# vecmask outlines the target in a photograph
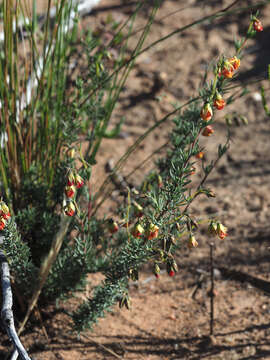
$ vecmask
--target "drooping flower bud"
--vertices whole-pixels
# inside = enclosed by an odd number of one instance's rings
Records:
[[[209,125],[205,127],[202,133],[202,135],[207,137],[211,136],[214,132],[213,127],[210,125]]]
[[[77,188],[81,188],[84,184],[84,180],[83,179],[80,175],[76,174],[75,173],[74,180],[74,184],[75,184]]]
[[[159,278],[160,276],[160,268],[158,264],[156,263],[155,262],[154,270],[154,274],[156,278]]]
[[[70,185],[72,186],[66,186],[65,189],[65,193],[68,198],[72,198],[74,195],[76,190],[74,185]]]
[[[222,110],[225,107],[226,103],[225,101],[219,93],[217,93],[216,97],[213,103],[214,107],[218,110]]]
[[[167,272],[170,277],[173,277],[178,270],[178,267],[175,261],[171,259],[167,261]]]
[[[220,239],[224,239],[228,234],[227,233],[227,228],[218,221],[211,220],[211,221],[208,228],[210,234],[215,235],[217,235]]]
[[[151,240],[158,237],[158,235],[159,227],[156,225],[152,223],[150,223],[148,229],[146,231],[146,236],[147,240]]]
[[[241,63],[240,59],[235,56],[231,57],[233,58],[228,59],[228,62],[233,66],[234,70],[237,70],[240,66],[240,61]]]
[[[132,230],[132,232],[131,232],[134,237],[136,238],[140,238],[141,236],[144,232],[144,228],[138,223],[137,223]]]
[[[253,21],[253,29],[257,32],[261,32],[263,31],[263,27],[261,21],[257,19]]]
[[[135,201],[133,201],[134,208],[135,214],[135,216],[139,218],[143,216],[143,207]]]
[[[0,216],[4,218],[2,219],[8,220],[11,216],[10,211],[7,205],[2,201],[1,200],[0,207]]]
[[[219,222],[217,225],[217,234],[222,241],[228,234],[227,233],[227,227],[226,227]]]
[[[195,236],[192,234],[190,234],[188,241],[188,246],[190,249],[198,246],[198,242],[196,240]]]
[[[216,235],[217,233],[217,222],[213,220],[211,220],[208,227],[208,230],[211,235]]]
[[[68,175],[67,184],[69,186],[70,186],[74,185],[75,181],[75,179],[74,175],[72,171],[70,171]]]
[[[69,201],[65,207],[64,206],[64,211],[65,215],[69,216],[73,216],[75,213],[75,206],[72,201]]]
[[[3,230],[6,224],[6,220],[2,217],[0,219],[0,230]]]
[[[162,188],[163,184],[162,178],[159,174],[157,178],[158,178],[158,187],[161,188]]]
[[[213,115],[213,112],[210,104],[209,103],[205,103],[202,109],[201,108],[201,112],[200,115],[203,120],[207,122],[210,121]]]
[[[112,218],[108,220],[108,229],[111,234],[113,234],[117,232],[119,228],[119,227],[116,221],[115,222]]]

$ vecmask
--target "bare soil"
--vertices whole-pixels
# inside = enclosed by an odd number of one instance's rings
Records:
[[[208,181],[208,185],[217,195],[215,199],[199,198],[192,208],[192,214],[203,221],[197,236],[199,247],[191,251],[184,247],[178,257],[179,271],[174,278],[169,278],[164,271],[158,281],[147,267],[143,269],[139,281],[131,285],[132,309],[128,311],[115,308],[94,327],[94,331],[83,334],[80,339],[70,332],[69,321],[61,309],[72,309],[78,300],[60,304],[59,308],[49,308],[42,312],[43,321],[25,332],[21,338],[33,359],[42,360],[142,359],[146,360],[171,359],[270,359],[270,275],[269,271],[270,253],[270,141],[270,120],[263,111],[259,93],[260,84],[254,81],[266,76],[267,65],[270,61],[270,5],[260,10],[264,31],[247,44],[236,83],[248,84],[250,93],[222,111],[214,123],[215,134],[211,137],[201,139],[207,160],[211,160],[213,148],[226,141],[225,114],[236,112],[247,117],[249,124],[245,126],[241,124],[232,126],[232,140],[229,152],[224,157]],[[159,44],[140,56],[131,74],[114,115],[114,123],[123,115],[126,120],[119,138],[104,141],[93,176],[92,188],[95,192],[106,175],[105,166],[109,158],[116,162],[137,137],[168,112],[173,110],[173,103],[182,103],[196,94],[207,65],[222,53],[230,57],[233,53],[233,39],[245,33],[249,20],[249,11],[243,14],[217,19],[212,23],[206,22]],[[191,0],[183,2],[167,0],[162,5],[147,41],[149,43],[180,27],[225,7],[229,1],[201,1]],[[214,213],[229,229],[229,236],[224,240],[214,240],[215,291],[213,335],[210,336],[210,267],[209,244],[212,240],[206,233],[206,219]],[[115,19],[124,21],[134,9],[134,2],[103,0],[93,13],[83,19],[82,26],[98,27],[110,13]],[[136,155],[132,155],[122,173],[127,174],[152,152],[166,142],[172,123],[168,121],[145,140]],[[133,184],[139,184],[145,175],[153,166],[152,159],[131,177]],[[113,197],[100,210],[100,216],[106,211],[112,213],[118,204]],[[102,279],[101,273],[89,276],[88,296],[92,287]],[[139,28],[146,23],[146,11],[137,19],[135,28]],[[5,338],[0,345],[0,359],[4,358],[7,342]],[[202,177],[199,159],[196,166],[195,183]],[[239,1],[240,6],[251,4],[251,1]],[[269,101],[269,83],[265,82]],[[130,43],[130,50],[135,40],[138,33]]]

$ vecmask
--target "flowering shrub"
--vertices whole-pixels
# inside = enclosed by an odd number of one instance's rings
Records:
[[[131,34],[133,21],[143,4],[139,4],[127,25],[131,28],[124,37],[121,24],[113,24],[112,29],[115,33],[110,45],[104,47],[100,39],[89,31],[79,38],[75,20],[70,29],[70,21],[74,10],[68,1],[63,1],[55,7],[56,16],[54,20],[46,19],[43,38],[36,26],[34,8],[32,26],[25,24],[24,45],[33,50],[33,55],[24,59],[25,71],[21,75],[12,57],[18,58],[21,48],[12,35],[14,22],[16,26],[15,36],[19,33],[19,14],[13,12],[8,2],[4,1],[5,9],[4,13],[5,47],[0,61],[1,71],[1,83],[0,96],[2,120],[1,187],[4,201],[0,202],[0,228],[6,237],[3,246],[7,254],[23,308],[27,305],[28,309],[20,329],[24,326],[38,300],[43,304],[70,296],[76,290],[85,290],[87,274],[102,270],[106,278],[95,290],[92,298],[85,301],[70,315],[74,322],[74,328],[79,332],[89,328],[115,303],[130,308],[128,289],[129,280],[138,280],[140,266],[150,261],[155,276],[160,277],[160,267],[165,267],[169,276],[174,276],[178,269],[175,253],[183,237],[189,249],[196,248],[198,244],[195,235],[198,225],[189,212],[190,205],[199,196],[214,197],[213,192],[205,186],[207,178],[229,146],[229,139],[217,149],[216,160],[207,165],[200,142],[201,136],[214,136],[213,124],[216,112],[226,108],[234,99],[228,95],[230,81],[240,69],[241,52],[247,40],[258,31],[262,31],[262,26],[257,17],[252,16],[246,37],[235,43],[235,53],[228,57],[222,55],[213,66],[210,80],[204,84],[197,97],[178,107],[158,122],[131,146],[97,193],[92,194],[89,186],[93,166],[103,138],[114,137],[120,132],[121,122],[109,133],[108,128],[114,108],[137,56],[144,51],[143,44],[160,4],[156,2],[152,8],[146,25],[130,58],[123,51]],[[142,185],[133,191],[126,187],[124,191],[126,200],[115,218],[97,218],[97,210],[109,194],[106,187],[108,182],[131,153],[148,134],[173,116],[174,127],[170,134],[167,155],[157,161],[155,172],[148,175]],[[87,73],[81,78],[73,78],[73,59],[76,39],[87,58]],[[209,232],[223,240],[228,235],[227,228],[217,219],[209,219]],[[199,185],[192,190],[192,175],[194,171],[194,157],[202,161],[203,177]],[[120,56],[112,61],[110,50],[113,46],[119,50]],[[83,153],[80,143],[82,138],[88,145]],[[109,64],[114,68],[109,72]]]

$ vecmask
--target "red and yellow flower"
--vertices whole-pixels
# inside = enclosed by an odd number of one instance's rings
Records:
[[[207,137],[211,136],[214,132],[214,130],[212,126],[210,125],[209,125],[205,127],[202,133],[202,135]]]
[[[205,103],[202,109],[201,110],[200,115],[203,120],[207,122],[210,121],[213,115],[213,111],[210,104],[209,103]]]
[[[75,213],[75,204],[74,206],[73,202],[70,201],[64,208],[64,211],[65,215],[69,216],[73,216]]]
[[[253,22],[253,29],[257,32],[261,32],[263,31],[263,27],[261,21],[257,19],[256,18]]]
[[[228,60],[229,63],[233,66],[234,70],[237,70],[240,66],[240,59],[235,56],[229,59]]]
[[[74,183],[77,188],[81,188],[84,184],[84,180],[83,179],[80,175],[76,174],[75,173],[74,179]]]
[[[218,110],[222,110],[225,107],[226,103],[225,101],[219,93],[215,96],[217,97],[215,98],[213,103],[214,107]]]
[[[159,227],[156,225],[152,223],[151,222],[147,230],[146,231],[146,236],[147,240],[151,240],[157,238],[158,236]]]
[[[65,189],[65,193],[68,198],[72,198],[75,194],[75,192],[76,190],[74,185],[70,185],[72,186],[66,186]]]
[[[137,223],[132,230],[132,232],[131,232],[134,237],[139,238],[141,237],[144,232],[144,229],[141,224]]]

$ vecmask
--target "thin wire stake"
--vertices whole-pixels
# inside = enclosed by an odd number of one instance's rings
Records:
[[[211,337],[214,333],[214,271],[213,260],[214,244],[212,241],[209,245],[210,249],[210,272],[211,280],[210,299],[210,335]]]

